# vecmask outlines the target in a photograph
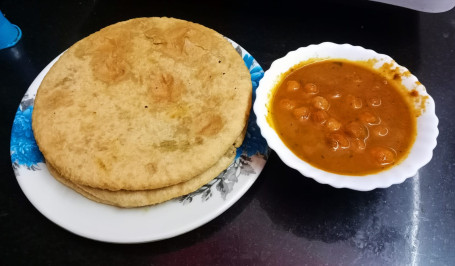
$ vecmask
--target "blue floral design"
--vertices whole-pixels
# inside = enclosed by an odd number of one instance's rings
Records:
[[[240,157],[244,153],[248,156],[252,156],[258,154],[263,156],[266,158],[268,155],[269,151],[266,140],[262,136],[258,127],[256,123],[256,115],[251,108],[245,140],[242,145],[242,146],[237,149],[236,159]],[[252,99],[254,103],[256,96],[256,90],[258,86],[260,81],[264,75],[264,71],[255,61],[253,57],[250,54],[246,53],[243,55],[243,59],[250,72],[253,88],[253,92]]]
[[[212,188],[215,187],[220,193],[221,197],[225,200],[228,194],[233,191],[235,185],[238,181],[240,175],[248,175],[256,173],[254,169],[251,165],[252,159],[244,154],[235,160],[229,167],[207,184],[203,186],[197,190],[181,197],[177,200],[185,205],[191,203],[195,196],[200,195],[203,202],[209,200],[213,195]]]
[[[27,167],[29,169],[34,170],[39,169],[36,165],[40,162],[44,162],[44,158],[39,149],[34,138],[33,131],[32,132],[31,122],[33,107],[28,100],[24,100],[21,104],[16,113],[15,119],[13,123],[12,131],[11,136],[10,150],[13,167],[15,169],[22,165]]]
[[[251,55],[247,54],[246,53],[243,57],[243,59],[250,72],[253,89],[254,93],[255,92],[257,87],[258,87],[260,79],[264,76],[264,72],[262,68],[258,65],[255,65],[254,63],[254,59]]]

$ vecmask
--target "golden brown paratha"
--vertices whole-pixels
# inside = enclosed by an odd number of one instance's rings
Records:
[[[62,176],[47,162],[47,166],[52,176],[60,182],[76,191],[89,199],[102,203],[126,208],[150,205],[160,203],[192,192],[209,182],[218,175],[231,164],[235,157],[236,149],[232,147],[225,155],[221,157],[219,161],[213,166],[203,173],[187,181],[174,185],[162,188],[149,190],[130,191],[126,190],[113,191],[88,187],[76,184],[68,180]]]
[[[227,149],[233,146],[245,126],[250,109],[252,93],[250,75],[241,58],[229,42],[216,32],[198,24],[171,18],[140,18],[121,22],[105,28],[76,43],[65,52],[45,77],[36,95],[33,117],[33,130],[39,147],[47,161],[68,180],[79,185],[112,190],[139,190],[160,188],[184,182],[202,173],[218,162]]]

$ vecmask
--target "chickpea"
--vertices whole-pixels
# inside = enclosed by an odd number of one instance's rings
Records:
[[[368,102],[371,106],[376,107],[380,106],[382,102],[381,103],[381,98],[377,97],[371,97],[373,98],[369,98],[368,101]]]
[[[293,111],[293,113],[294,117],[300,121],[304,121],[308,120],[308,119],[310,115],[310,109],[308,107],[302,106],[303,107],[295,108]]]
[[[377,164],[382,165],[387,165],[391,164],[395,162],[396,154],[396,153],[393,149],[384,147],[375,147],[370,150],[370,154],[373,159]]]
[[[376,136],[382,137],[387,135],[389,131],[387,127],[383,125],[376,125],[378,126],[374,126],[372,129],[373,134]]]
[[[304,91],[307,93],[313,94],[317,94],[319,91],[319,90],[316,84],[312,83],[306,83],[304,86]]]
[[[347,149],[350,147],[350,143],[348,139],[344,134],[340,133],[333,133],[329,135],[326,138],[328,146],[333,150],[336,151],[340,149]]]
[[[375,115],[368,111],[367,111],[360,114],[359,119],[364,123],[370,125],[375,125],[379,124],[381,120],[380,119],[379,117]]]
[[[311,114],[312,119],[317,123],[324,124],[327,120],[329,117],[328,113],[327,112],[322,110],[319,110]]]
[[[326,98],[325,98],[321,96],[317,96],[312,99],[312,103],[315,108],[321,110],[328,110],[330,106],[330,105]]]
[[[282,99],[281,101],[280,99],[279,106],[282,108],[286,110],[293,110],[296,106],[296,102],[293,101],[289,99]]]
[[[355,139],[353,142],[354,151],[359,152],[364,152],[366,148],[366,144],[365,139]]]
[[[301,86],[299,82],[294,80],[291,80],[287,82],[287,90],[291,92],[293,92],[298,90],[302,87]]]
[[[348,135],[354,138],[360,139],[364,139],[368,137],[368,129],[362,124],[356,121],[351,121],[353,122],[349,122],[345,127],[345,130]]]
[[[325,125],[329,131],[336,131],[340,129],[341,127],[341,123],[335,119],[333,118],[328,118],[328,120],[327,120]]]
[[[346,98],[347,103],[354,109],[358,109],[362,108],[363,104],[362,99],[358,97],[356,97],[352,95],[347,95]]]

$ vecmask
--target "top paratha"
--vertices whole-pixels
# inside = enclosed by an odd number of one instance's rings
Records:
[[[45,77],[36,95],[32,124],[36,140],[44,156],[61,174],[77,184],[112,190],[124,189],[129,190],[154,189],[183,182],[213,166],[229,147],[233,145],[245,126],[251,105],[251,82],[249,73],[241,58],[229,42],[216,32],[198,24],[170,18],[140,18],[118,23],[105,28],[76,43],[65,52]]]

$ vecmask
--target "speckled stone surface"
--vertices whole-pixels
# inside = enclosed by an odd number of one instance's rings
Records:
[[[0,7],[7,18],[23,30],[23,38],[16,47],[0,51],[1,166],[0,191],[0,265],[113,265],[403,265],[455,265],[455,130],[455,10],[438,14],[429,14],[367,1],[322,1],[297,5],[297,1],[252,3],[213,1],[97,1],[56,1],[36,2],[3,0]],[[108,244],[81,238],[59,227],[48,220],[32,206],[21,191],[12,170],[9,154],[10,131],[15,112],[22,96],[37,74],[56,56],[77,40],[105,26],[121,20],[142,16],[172,16],[201,23],[220,32],[238,43],[252,54],[266,71],[272,61],[301,46],[328,41],[360,45],[390,55],[400,64],[409,68],[425,86],[436,102],[436,112],[440,120],[438,143],[432,161],[415,176],[402,184],[369,192],[360,192],[321,185],[285,166],[273,151],[257,182],[234,206],[208,224],[175,238],[152,243],[125,245]]]

